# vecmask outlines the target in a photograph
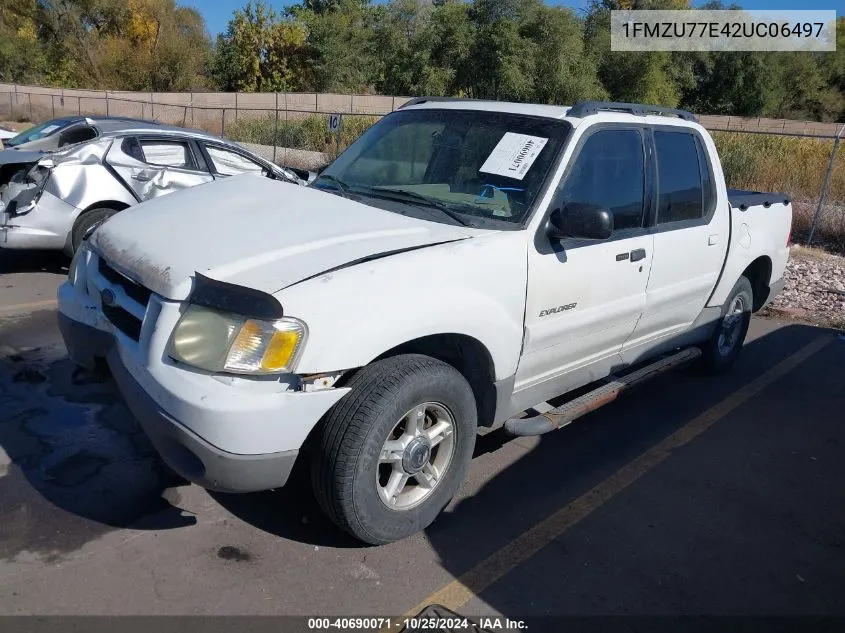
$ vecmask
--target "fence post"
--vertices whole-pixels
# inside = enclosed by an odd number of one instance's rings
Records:
[[[182,127],[185,127],[186,123],[187,113],[187,109],[188,105],[184,106],[183,116]]]
[[[9,117],[10,119],[14,119],[14,113],[13,98],[13,94],[10,90],[9,95]]]
[[[106,116],[110,116],[109,98],[108,91],[105,96],[106,108]]]
[[[818,204],[813,220],[807,242],[807,246],[810,246],[816,229],[819,218],[821,214],[828,189],[836,155],[842,134],[845,129],[845,124],[843,124],[835,138],[828,166],[826,171]]]
[[[222,108],[221,127],[221,137],[225,137],[225,117],[226,107]]]
[[[273,163],[276,164],[277,154],[277,142],[279,131],[279,119],[278,96],[278,92],[275,92],[275,121],[273,135]]]
[[[195,127],[194,118],[194,109],[193,105],[194,101],[193,92],[191,91],[190,95],[191,115],[192,115],[191,120],[191,127],[193,128]]]
[[[51,94],[51,102],[52,118],[54,119],[56,118],[55,113],[55,95]]]
[[[28,94],[29,112],[29,121],[32,123],[33,119],[32,98],[31,100],[32,94],[30,93],[26,93]]]

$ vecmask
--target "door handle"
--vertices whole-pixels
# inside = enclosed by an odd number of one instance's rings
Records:
[[[716,245],[718,242],[718,234],[713,234],[708,237],[708,245],[713,246],[711,245]]]
[[[646,258],[646,250],[641,248],[639,249],[635,249],[630,252],[630,262],[636,262]]]
[[[134,174],[130,177],[134,180],[140,182],[148,182],[152,179],[150,178],[152,177],[141,174]]]

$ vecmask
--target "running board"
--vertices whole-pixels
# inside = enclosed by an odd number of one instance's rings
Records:
[[[536,436],[564,427],[580,417],[613,401],[622,393],[632,387],[660,374],[687,364],[700,357],[701,351],[695,346],[658,360],[622,377],[612,375],[608,377],[609,382],[556,408],[552,408],[535,416],[509,419],[504,423],[505,430],[510,434],[516,436]]]

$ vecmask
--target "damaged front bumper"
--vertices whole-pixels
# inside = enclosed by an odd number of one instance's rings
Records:
[[[84,250],[82,259],[72,272],[74,279],[63,284],[58,290],[60,328],[71,360],[90,368],[97,358],[105,359],[128,406],[165,462],[183,477],[206,488],[226,492],[252,492],[283,486],[310,430],[349,389],[343,387],[311,392],[299,390],[293,377],[253,379],[212,374],[181,366],[168,358],[166,347],[170,334],[181,315],[181,304],[151,294],[143,306],[125,291],[132,282],[118,278],[114,272],[104,277],[98,256]],[[134,318],[141,323],[138,330],[127,334],[125,323]],[[109,302],[104,308],[102,294],[107,293]]]
[[[50,166],[43,161],[12,163],[7,156],[5,164],[0,164],[0,248],[17,249],[61,249],[66,247],[69,233],[80,210],[45,190],[51,173]]]
[[[43,192],[39,198],[30,202],[22,211],[19,206],[11,212],[7,207],[0,206],[0,248],[13,249],[37,249],[56,250],[66,248],[74,220],[79,213],[78,209],[47,192]]]

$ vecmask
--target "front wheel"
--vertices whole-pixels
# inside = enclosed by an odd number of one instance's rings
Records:
[[[463,481],[470,463],[475,441],[477,418],[473,392],[464,377],[450,365],[426,356],[409,354],[385,359],[363,368],[347,383],[351,390],[326,416],[319,427],[312,464],[312,484],[319,504],[332,521],[361,541],[372,544],[381,544],[399,540],[426,528],[450,501]]]
[[[718,325],[709,339],[702,347],[702,355],[699,366],[705,373],[718,374],[727,371],[737,358],[745,339],[750,322],[753,303],[753,293],[750,281],[744,276],[739,278],[722,308],[722,314]]]
[[[107,219],[117,213],[116,210],[108,208],[96,208],[88,211],[78,218],[72,230],[71,237],[71,254],[75,253],[94,231]]]

